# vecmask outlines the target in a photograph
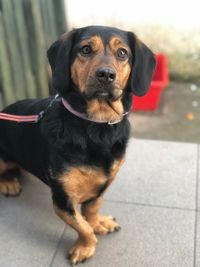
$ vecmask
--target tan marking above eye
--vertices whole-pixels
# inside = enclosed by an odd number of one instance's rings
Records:
[[[83,40],[80,44],[81,48],[82,47],[86,45],[92,46],[91,47],[94,52],[100,51],[98,50],[103,50],[104,46],[103,45],[102,39],[98,36],[94,36],[88,39]]]
[[[118,49],[121,48],[122,48],[128,51],[129,52],[130,50],[128,46],[128,45],[125,44],[120,38],[115,36],[116,37],[112,37],[109,43],[109,47],[111,51],[111,52],[115,54]]]

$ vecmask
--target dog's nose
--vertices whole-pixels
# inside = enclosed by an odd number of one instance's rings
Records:
[[[96,78],[101,82],[107,83],[111,83],[115,80],[116,76],[116,72],[111,68],[105,67],[100,67],[102,68],[98,68],[96,72]]]

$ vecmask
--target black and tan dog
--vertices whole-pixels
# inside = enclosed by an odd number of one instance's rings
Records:
[[[102,216],[98,214],[102,203],[103,195],[106,189],[113,181],[124,159],[125,151],[129,135],[129,124],[126,113],[130,111],[132,103],[132,93],[141,97],[146,93],[150,84],[155,66],[154,55],[147,46],[137,39],[134,33],[109,27],[92,26],[74,30],[64,35],[50,47],[47,53],[52,70],[53,85],[60,97],[40,100],[23,100],[9,106],[2,111],[6,113],[20,115],[38,114],[44,110],[43,118],[37,123],[19,123],[0,120],[0,194],[15,196],[20,192],[21,186],[17,178],[13,177],[11,171],[21,167],[38,177],[51,188],[54,208],[58,216],[78,232],[78,239],[69,253],[72,264],[81,262],[95,254],[97,240],[95,234],[105,235],[120,228],[116,221],[110,216]],[[80,203],[82,210],[78,209]]]

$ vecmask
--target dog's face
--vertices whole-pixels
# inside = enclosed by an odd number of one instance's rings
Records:
[[[131,51],[129,47],[128,40],[126,34],[121,31],[110,31],[108,36],[108,29],[95,32],[93,28],[87,30],[78,40],[74,49],[72,50],[75,57],[71,66],[71,76],[74,83],[85,96],[88,99],[98,98],[99,99],[107,99],[111,101],[116,101],[120,97],[121,97],[128,81],[131,70],[131,66],[130,61],[132,57]]]
[[[76,90],[87,101],[87,112],[90,117],[99,116],[99,111],[102,119],[106,117],[110,120],[115,120],[117,116],[121,116],[123,112],[123,97],[128,92],[132,92],[137,95],[144,95],[148,89],[152,78],[155,65],[155,60],[153,54],[148,47],[138,40],[134,33],[123,31],[115,28],[98,26],[91,26],[83,28],[77,29],[65,34],[56,42],[52,45],[48,51],[48,57],[52,68],[53,80],[53,84],[56,90],[65,98],[70,90]]]

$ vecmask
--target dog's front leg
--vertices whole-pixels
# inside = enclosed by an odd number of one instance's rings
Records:
[[[119,224],[118,224],[112,216],[101,216],[99,213],[99,209],[101,208],[103,200],[103,193],[101,196],[89,202],[84,203],[81,208],[82,212],[82,214],[86,219],[93,229],[96,234],[104,235],[111,232],[118,231],[120,228]],[[107,187],[113,182],[119,169],[125,160],[122,158],[120,159],[115,161],[111,169],[110,174],[109,180],[107,184]]]
[[[82,204],[81,211],[82,209],[82,214],[86,219],[93,229],[95,233],[95,234],[104,235],[111,232],[118,231],[120,228],[119,224],[118,224],[112,216],[102,216],[99,214],[99,210],[102,204],[103,198],[102,196],[101,196],[87,203]]]
[[[82,262],[91,257],[95,252],[95,251],[97,240],[93,229],[86,220],[82,217],[77,208],[75,208],[75,214],[71,215],[61,209],[56,205],[54,203],[54,209],[56,213],[63,221],[69,225],[75,230],[78,232],[78,238],[75,244],[71,249],[69,252],[69,257],[72,263],[72,264],[76,264],[80,262]]]

